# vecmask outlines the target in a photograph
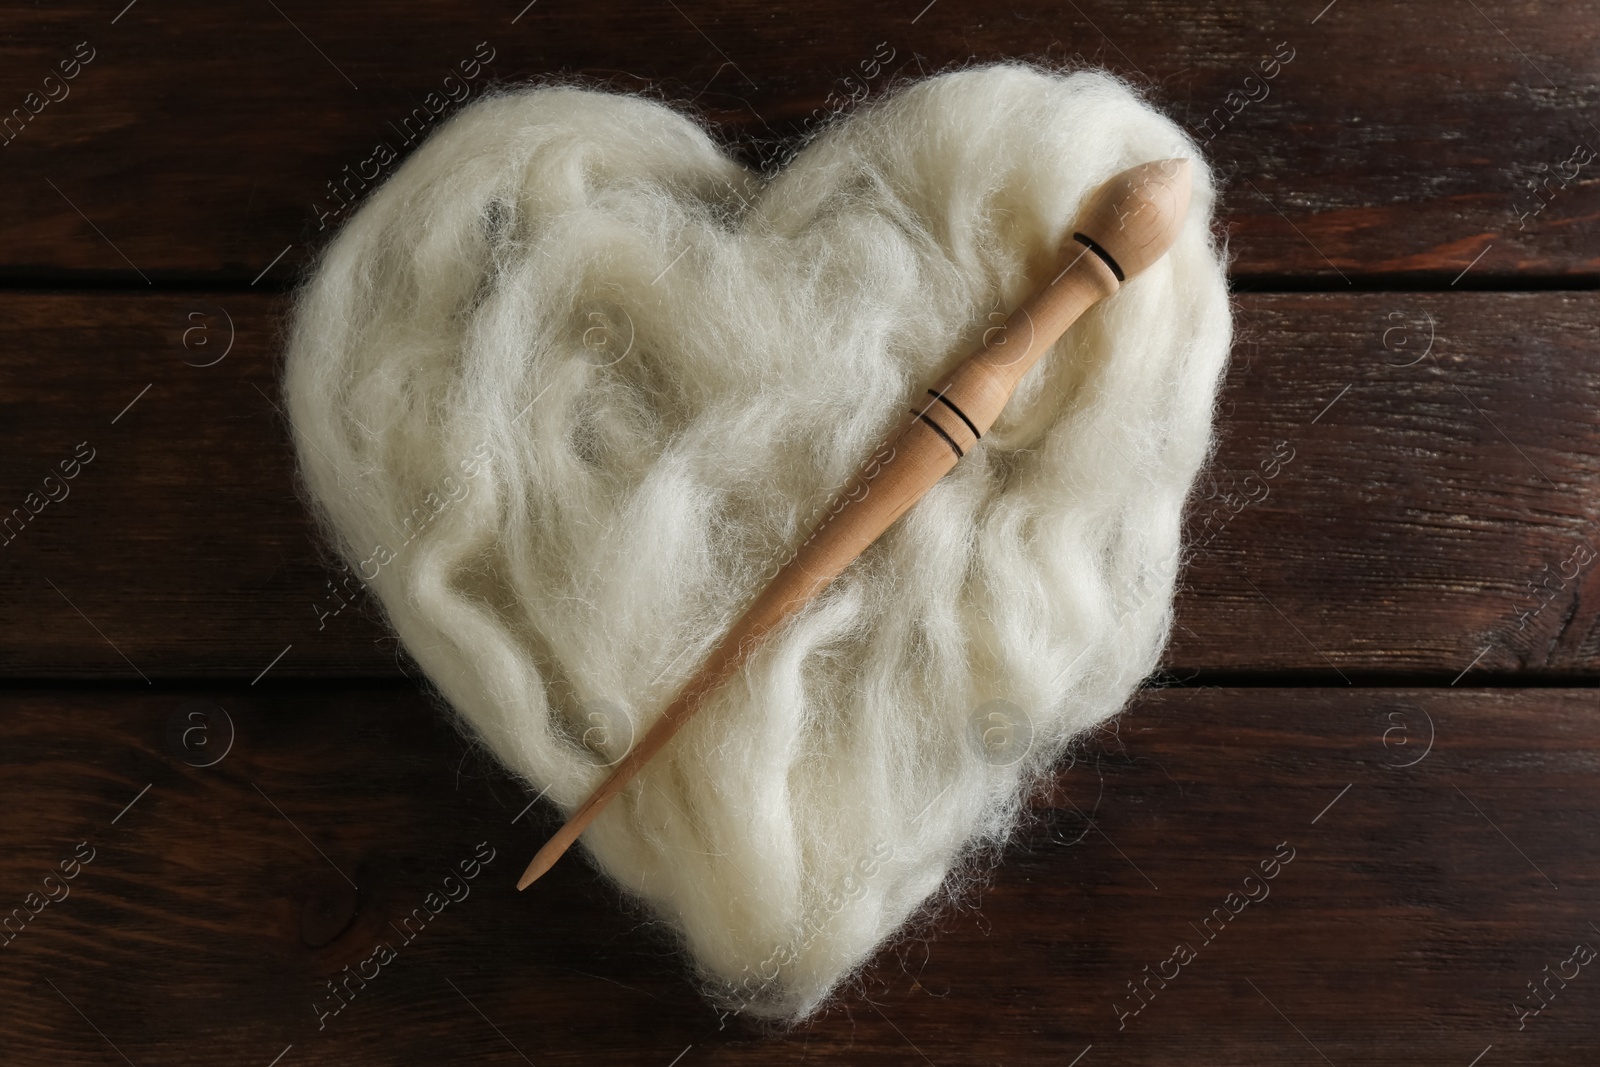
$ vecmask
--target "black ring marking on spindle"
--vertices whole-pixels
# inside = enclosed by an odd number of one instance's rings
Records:
[[[1125,275],[1123,271],[1111,255],[1100,245],[1091,238],[1080,232],[1074,232],[1073,238],[1083,244],[1091,251],[1098,256],[1113,273],[1119,283],[1125,280]]]
[[[957,415],[974,435],[975,439],[981,439],[981,434],[973,423],[958,406],[937,390],[930,388],[928,392]]]
[[[963,451],[944,429],[922,412],[913,409],[909,409],[911,413],[934,430],[954,452],[958,459],[964,456]]]

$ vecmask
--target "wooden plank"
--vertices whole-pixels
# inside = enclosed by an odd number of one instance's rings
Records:
[[[1574,151],[1600,152],[1592,88],[1600,78],[1600,3],[1549,6],[1510,0],[1465,7],[1440,0],[1402,5],[1239,3],[1220,9],[1198,0],[1170,0],[1133,7],[1029,0],[982,12],[953,2],[882,6],[824,2],[781,13],[764,4],[411,4],[400,17],[385,3],[267,5],[247,13],[190,0],[156,5],[64,4],[9,12],[0,85],[5,161],[0,213],[0,278],[218,279],[286,281],[326,236],[321,214],[341,214],[327,187],[371,158],[379,141],[405,156],[429,116],[405,123],[414,110],[481,95],[487,86],[558,76],[623,90],[646,89],[709,115],[751,164],[771,164],[841,102],[877,98],[892,81],[958,65],[1024,56],[1064,64],[1100,63],[1131,78],[1199,137],[1233,180],[1223,208],[1239,273],[1299,273],[1339,286],[1362,275],[1408,273],[1443,283],[1471,265],[1474,280],[1529,274],[1593,276],[1599,264],[1600,188]]]
[[[1600,568],[1589,559],[1600,507],[1600,374],[1593,359],[1600,297],[1593,293],[1248,295],[1238,299],[1238,343],[1219,409],[1220,450],[1191,507],[1192,558],[1183,576],[1168,670],[1318,670],[1334,683],[1377,670],[1452,679],[1462,671],[1594,673],[1600,646]],[[320,618],[337,604],[293,480],[286,428],[275,404],[282,298],[239,294],[10,294],[0,302],[0,495],[0,515],[44,505],[0,550],[0,670],[30,677],[258,676],[394,675],[398,656],[366,603]],[[73,480],[44,481],[83,446],[95,453]]]
[[[1338,685],[1365,671],[1442,672],[1436,680],[1452,680],[1468,668],[1501,672],[1594,672],[1600,644],[1600,568],[1593,567],[1600,544],[1600,458],[1591,424],[1598,401],[1596,299],[1590,294],[1395,294],[1348,296],[1254,296],[1240,300],[1234,354],[1218,414],[1219,450],[1190,507],[1189,528],[1194,546],[1166,661],[1174,670],[1327,668]]]
[[[281,299],[254,295],[108,294],[100,295],[12,295],[1,320],[0,433],[4,435],[4,515],[15,523],[39,507],[26,526],[4,528],[2,668],[43,675],[109,674],[136,677],[215,672],[253,677],[293,644],[277,668],[292,673],[393,672],[393,649],[373,622],[356,624],[357,607],[320,626],[316,609],[331,597],[311,525],[295,491],[286,422],[278,412],[275,378]],[[69,482],[61,477],[80,453],[92,457]]]
[[[1592,690],[1169,690],[1149,692],[1064,767],[987,884],[881,955],[829,1011],[792,1034],[774,1036],[708,1009],[691,990],[663,935],[622,906],[581,858],[571,857],[525,895],[511,889],[515,873],[556,817],[542,805],[515,823],[530,795],[469,750],[422,699],[399,687],[236,687],[10,691],[0,727],[0,789],[12,800],[0,837],[8,863],[4,906],[39,910],[1,950],[0,1008],[9,1065],[120,1062],[111,1046],[136,1063],[436,1063],[673,1063],[1027,1063],[1091,1063],[1468,1063],[1492,1044],[1495,1065],[1594,1063],[1600,1006],[1595,974],[1571,961],[1576,944],[1600,948],[1592,909],[1600,860],[1600,732]],[[359,961],[484,841],[494,854],[461,901],[447,905],[319,1030],[316,1004],[332,1001],[326,982]],[[210,767],[190,766],[166,740],[172,723],[205,725],[211,745],[226,740],[220,706],[232,727],[232,748]],[[86,851],[63,900],[24,905],[48,873]],[[1529,986],[1557,972],[1537,1014]],[[1169,977],[1144,987],[1145,967]],[[1170,965],[1177,943],[1194,958]]]

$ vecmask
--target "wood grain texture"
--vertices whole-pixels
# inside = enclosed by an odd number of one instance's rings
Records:
[[[1478,671],[1595,673],[1600,644],[1600,567],[1586,556],[1600,545],[1600,370],[1594,362],[1600,296],[1588,293],[1248,294],[1237,299],[1237,344],[1218,412],[1219,450],[1190,507],[1191,558],[1183,574],[1168,670],[1310,670],[1336,685],[1363,672],[1409,672],[1448,681],[1471,664]],[[12,294],[0,303],[0,519],[45,499],[45,478],[87,441],[95,457],[0,550],[0,669],[19,677],[231,677],[247,683],[275,661],[270,677],[395,675],[403,663],[365,596],[340,610],[333,579],[295,489],[286,428],[274,389],[283,298],[236,294]]]
[[[1593,1064],[1600,1056],[1600,975],[1570,962],[1579,943],[1600,949],[1600,717],[1595,689],[1473,689],[1475,681],[1592,684],[1600,673],[1599,293],[1465,289],[1592,289],[1600,275],[1600,162],[1572,164],[1600,147],[1600,3],[1156,3],[868,4],[466,4],[111,2],[0,5],[0,602],[0,1003],[0,1061],[33,1064],[930,1064]],[[772,170],[829,116],[873,102],[898,80],[1003,57],[1109,66],[1198,136],[1227,183],[1220,209],[1237,282],[1237,343],[1218,413],[1219,450],[1189,509],[1190,545],[1163,682],[1073,753],[994,870],[886,948],[824,1015],[782,1036],[706,1008],[667,935],[574,858],[519,896],[515,873],[560,819],[459,735],[362,596],[344,606],[299,498],[275,386],[287,289],[351,209],[330,189],[393,149],[386,175],[465,97],[543,77],[653,94],[712,121],[739,159]],[[380,941],[397,952],[337,1013],[328,982],[371,960]],[[495,850],[458,903],[439,895],[481,847]],[[1196,678],[1259,685],[1281,677],[1326,688],[1187,688]],[[1401,677],[1435,688],[1359,688]],[[1294,853],[1265,883],[1261,864]]]
[[[1092,1043],[1084,1064],[1225,1063],[1467,1063],[1492,1043],[1494,1064],[1589,1064],[1600,1050],[1600,975],[1582,968],[1537,1015],[1520,1018],[1512,1006],[1581,942],[1599,947],[1600,729],[1593,690],[1167,690],[1148,692],[1065,765],[992,876],[883,953],[827,1013],[792,1034],[773,1036],[708,1009],[694,994],[664,932],[620,904],[585,862],[564,863],[525,895],[511,889],[520,859],[556,818],[542,803],[514,823],[532,796],[470,751],[434,710],[404,687],[268,687],[257,689],[10,690],[0,722],[0,791],[15,799],[0,829],[8,910],[85,841],[95,857],[0,950],[0,1017],[10,1065],[120,1062],[108,1042],[137,1064],[263,1063],[300,1064],[520,1063],[609,1063],[668,1064],[689,1046],[681,1067],[712,1063],[1065,1064]],[[209,744],[223,741],[222,705],[234,731],[231,751],[211,767],[188,766],[167,739],[171,721],[209,700]],[[405,942],[395,928],[483,843],[496,852],[461,900],[444,905]],[[388,940],[397,955],[320,1030],[314,1004],[332,1002],[326,983]],[[1196,955],[1136,1016],[1127,983],[1159,968],[1181,941]]]
[[[6,5],[0,115],[23,109],[1,139],[0,278],[196,279],[287,281],[345,213],[327,189],[351,173],[393,170],[371,162],[380,142],[404,156],[437,119],[417,108],[447,110],[449,92],[472,100],[492,85],[555,77],[624,90],[646,90],[707,115],[751,165],[773,166],[829,112],[878,98],[890,83],[957,65],[1011,58],[1104,65],[1132,79],[1204,142],[1214,162],[1233,177],[1222,207],[1239,273],[1307,275],[1338,286],[1361,276],[1408,274],[1443,284],[1472,264],[1472,281],[1530,274],[1593,277],[1600,263],[1600,188],[1594,167],[1561,170],[1580,144],[1600,152],[1593,116],[1600,76],[1600,4],[1562,4],[1560,17],[1527,0],[1465,5],[1439,0],[1401,5],[1162,2],[1141,5],[1017,3],[995,8],[948,0],[929,5],[593,4],[283,4],[241,8],[192,1],[158,4]],[[482,44],[494,58],[465,83],[445,83]],[[68,83],[59,76],[82,42],[94,56]]]

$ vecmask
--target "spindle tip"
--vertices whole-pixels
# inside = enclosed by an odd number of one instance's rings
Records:
[[[550,842],[540,849],[518,880],[516,887],[518,891],[524,890],[549,870],[566,849],[550,847],[555,842]]]
[[[1174,243],[1187,215],[1192,187],[1192,162],[1186,158],[1172,158],[1143,163],[1114,175],[1087,199],[1072,236],[1095,251],[1122,281],[1137,274],[1159,259]]]

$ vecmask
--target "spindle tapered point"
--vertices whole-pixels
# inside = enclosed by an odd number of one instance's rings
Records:
[[[552,838],[536,854],[517,882],[516,887],[518,891],[524,890],[549,870],[565,851],[567,846],[557,838]]]

